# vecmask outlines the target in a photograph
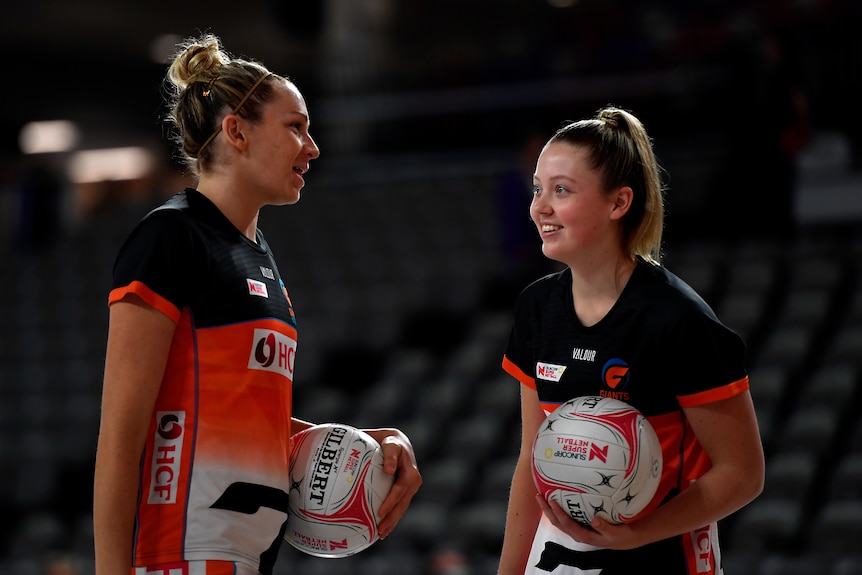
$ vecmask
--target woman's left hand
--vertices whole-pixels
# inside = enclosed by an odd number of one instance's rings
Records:
[[[367,429],[363,430],[374,438],[381,445],[384,462],[384,473],[395,475],[395,481],[388,495],[381,505],[379,511],[380,521],[378,525],[379,534],[382,539],[388,536],[408,508],[413,497],[417,492],[422,483],[422,478],[419,472],[413,447],[408,437],[398,429]]]
[[[612,524],[599,517],[593,519],[589,528],[584,526],[573,519],[555,502],[549,503],[540,495],[536,495],[536,500],[545,515],[553,525],[571,537],[579,542],[607,549],[624,550],[630,549],[640,546],[641,542],[637,541],[637,534],[628,526],[624,524]]]

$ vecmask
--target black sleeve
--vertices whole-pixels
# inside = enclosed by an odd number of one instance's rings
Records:
[[[195,269],[202,262],[196,261],[196,251],[190,227],[186,217],[181,211],[172,209],[163,209],[152,212],[139,223],[124,243],[119,252],[114,264],[112,289],[122,288],[136,281],[142,283],[149,289],[169,301],[180,310],[188,304],[190,280]]]

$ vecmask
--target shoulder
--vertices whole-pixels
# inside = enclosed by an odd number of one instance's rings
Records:
[[[214,204],[199,192],[191,188],[188,188],[176,194],[148,213],[140,221],[132,234],[156,235],[170,237],[177,240],[208,237],[216,235],[227,228],[224,217]]]
[[[639,262],[632,292],[628,298],[625,306],[633,313],[645,313],[650,319],[650,323],[657,332],[674,333],[683,338],[697,338],[696,334],[711,333],[715,337],[736,336],[732,329],[725,325],[701,295],[683,280],[663,266],[643,262]]]
[[[155,241],[160,238],[186,235],[189,227],[187,212],[188,208],[187,199],[183,193],[174,196],[142,217],[132,230],[125,243],[135,243],[143,241]]]
[[[539,300],[546,297],[551,294],[571,289],[571,276],[570,271],[567,267],[566,269],[546,275],[532,282],[522,289],[517,299],[518,301]]]
[[[194,200],[195,190],[187,189],[172,196],[159,206],[153,209],[142,218],[139,225],[152,225],[153,222],[160,223],[181,222],[193,218],[198,210],[195,210],[193,206],[196,202]]]
[[[669,312],[674,311],[681,314],[693,314],[716,319],[714,311],[698,292],[683,280],[664,266],[649,263],[645,261],[639,261],[637,269],[638,274],[636,286],[645,302],[651,302],[655,305],[659,305]]]
[[[521,326],[529,326],[533,329],[541,331],[551,324],[568,321],[570,317],[568,309],[571,305],[571,272],[566,269],[545,276],[534,281],[526,286],[519,294],[515,301],[514,308],[514,315],[515,323]]]
[[[515,301],[515,309],[516,315],[535,313],[539,310],[546,310],[563,298],[558,294],[571,293],[571,275],[568,268],[561,271],[552,273],[535,280],[522,289]]]
[[[184,191],[173,196],[143,216],[130,232],[120,248],[118,258],[125,258],[144,259],[156,256],[161,258],[177,256],[193,244],[194,230],[197,226],[189,202],[188,194]]]

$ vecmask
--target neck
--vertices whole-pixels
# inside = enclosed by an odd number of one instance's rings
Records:
[[[244,193],[242,186],[223,177],[202,174],[198,183],[197,190],[211,201],[239,231],[252,241],[256,241],[256,233],[260,206],[254,205],[247,201],[251,194]]]
[[[581,261],[573,262],[569,264],[574,279],[573,290],[582,297],[609,296],[618,297],[636,266],[635,260],[622,253],[606,254],[591,254]]]
[[[572,294],[575,312],[581,322],[587,326],[593,325],[602,319],[614,305],[617,301],[630,278],[636,266],[636,262],[630,258],[621,256],[616,258],[603,258],[590,265],[570,266],[572,277]]]

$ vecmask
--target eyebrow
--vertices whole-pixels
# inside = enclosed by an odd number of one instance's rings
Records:
[[[290,114],[293,114],[301,116],[305,121],[308,126],[312,125],[311,124],[311,121],[309,117],[306,113],[299,111],[291,111]]]

